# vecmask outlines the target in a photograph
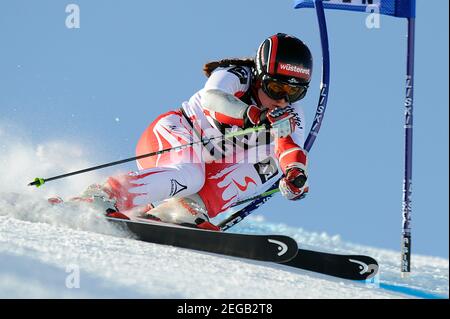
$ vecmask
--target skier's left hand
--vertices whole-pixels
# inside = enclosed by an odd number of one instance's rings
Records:
[[[289,200],[299,200],[304,198],[308,192],[309,188],[307,180],[307,176],[306,167],[299,163],[287,169],[286,176],[280,180],[279,187],[280,191],[285,198]]]

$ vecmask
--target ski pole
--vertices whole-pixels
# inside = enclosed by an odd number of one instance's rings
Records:
[[[273,184],[271,188],[265,192],[259,195],[237,202],[230,207],[235,207],[246,203],[252,201],[251,204],[239,210],[218,224],[222,231],[224,231],[230,228],[241,221],[246,217],[251,214],[251,212],[269,200],[275,193],[279,192],[279,179],[275,184]],[[303,181],[306,182],[306,179]]]
[[[217,136],[209,138],[205,138],[198,141],[182,145],[145,154],[137,156],[96,166],[72,172],[48,178],[42,178],[38,177],[28,184],[28,186],[33,186],[40,187],[45,183],[50,181],[84,173],[91,171],[113,166],[140,159],[148,157],[154,156],[173,151],[177,151],[186,148],[191,147],[197,144],[202,143],[205,145],[216,139],[226,139],[255,132],[262,130],[266,130],[268,128],[265,126],[260,126],[256,127],[250,128],[229,133],[221,136]]]
[[[272,195],[280,191],[278,187],[276,188],[271,187],[269,190],[259,195],[237,202],[230,207],[235,207],[260,198]]]
[[[227,218],[218,224],[217,226],[221,228],[221,231],[225,231],[227,230],[241,221],[247,216],[255,209],[270,199],[273,194],[279,192],[278,183],[276,183],[267,191],[257,196],[238,202],[231,207],[234,207],[243,204],[250,201],[258,201],[256,208],[251,204],[243,208],[231,215]]]

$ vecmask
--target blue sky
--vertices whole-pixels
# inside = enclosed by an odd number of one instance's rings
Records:
[[[321,64],[321,50],[315,13],[312,9],[293,10],[291,1],[210,1],[205,0],[185,1],[47,1],[2,1],[0,5],[0,124],[24,131],[37,143],[56,137],[84,144],[93,164],[134,156],[135,143],[147,125],[161,113],[176,108],[204,85],[205,78],[201,70],[205,62],[226,57],[253,56],[260,42],[268,36],[277,32],[290,33],[304,40],[310,47],[316,61],[310,93],[303,101],[309,128],[317,103]],[[406,20],[382,16],[380,29],[368,29],[365,24],[366,14],[327,10],[331,61],[331,81],[328,107],[321,131],[310,154],[310,195],[302,202],[288,202],[278,195],[258,211],[270,221],[302,227],[308,230],[341,235],[345,240],[392,249],[400,248],[402,183],[403,177],[403,108],[406,59]],[[448,187],[448,101],[448,2],[443,0],[418,0],[417,8],[412,225],[413,237],[413,253],[448,256],[448,214],[449,210]],[[71,2],[80,7],[80,29],[68,29],[65,25],[66,15],[65,8]],[[136,169],[130,163],[121,169]]]

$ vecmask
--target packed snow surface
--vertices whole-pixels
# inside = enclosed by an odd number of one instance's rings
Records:
[[[21,193],[0,192],[0,298],[277,298],[413,298],[448,297],[449,283],[449,263],[447,259],[428,256],[413,255],[412,274],[407,280],[399,277],[399,252],[358,245],[346,242],[338,236],[308,232],[304,230],[267,222],[260,216],[251,216],[231,230],[235,232],[284,234],[295,238],[303,248],[339,253],[367,254],[377,259],[380,265],[380,275],[375,282],[369,283],[344,280],[276,264],[224,256],[138,241],[130,234],[107,222],[100,212],[84,204],[66,203],[53,207],[45,199]]]

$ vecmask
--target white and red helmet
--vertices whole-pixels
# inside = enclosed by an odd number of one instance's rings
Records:
[[[310,82],[312,74],[313,60],[312,55],[308,47],[300,40],[293,36],[282,33],[278,33],[269,37],[260,45],[256,55],[255,62],[256,65],[255,72],[256,79],[262,81],[275,81],[294,86],[298,86],[304,88],[294,100],[298,100],[304,97]]]

